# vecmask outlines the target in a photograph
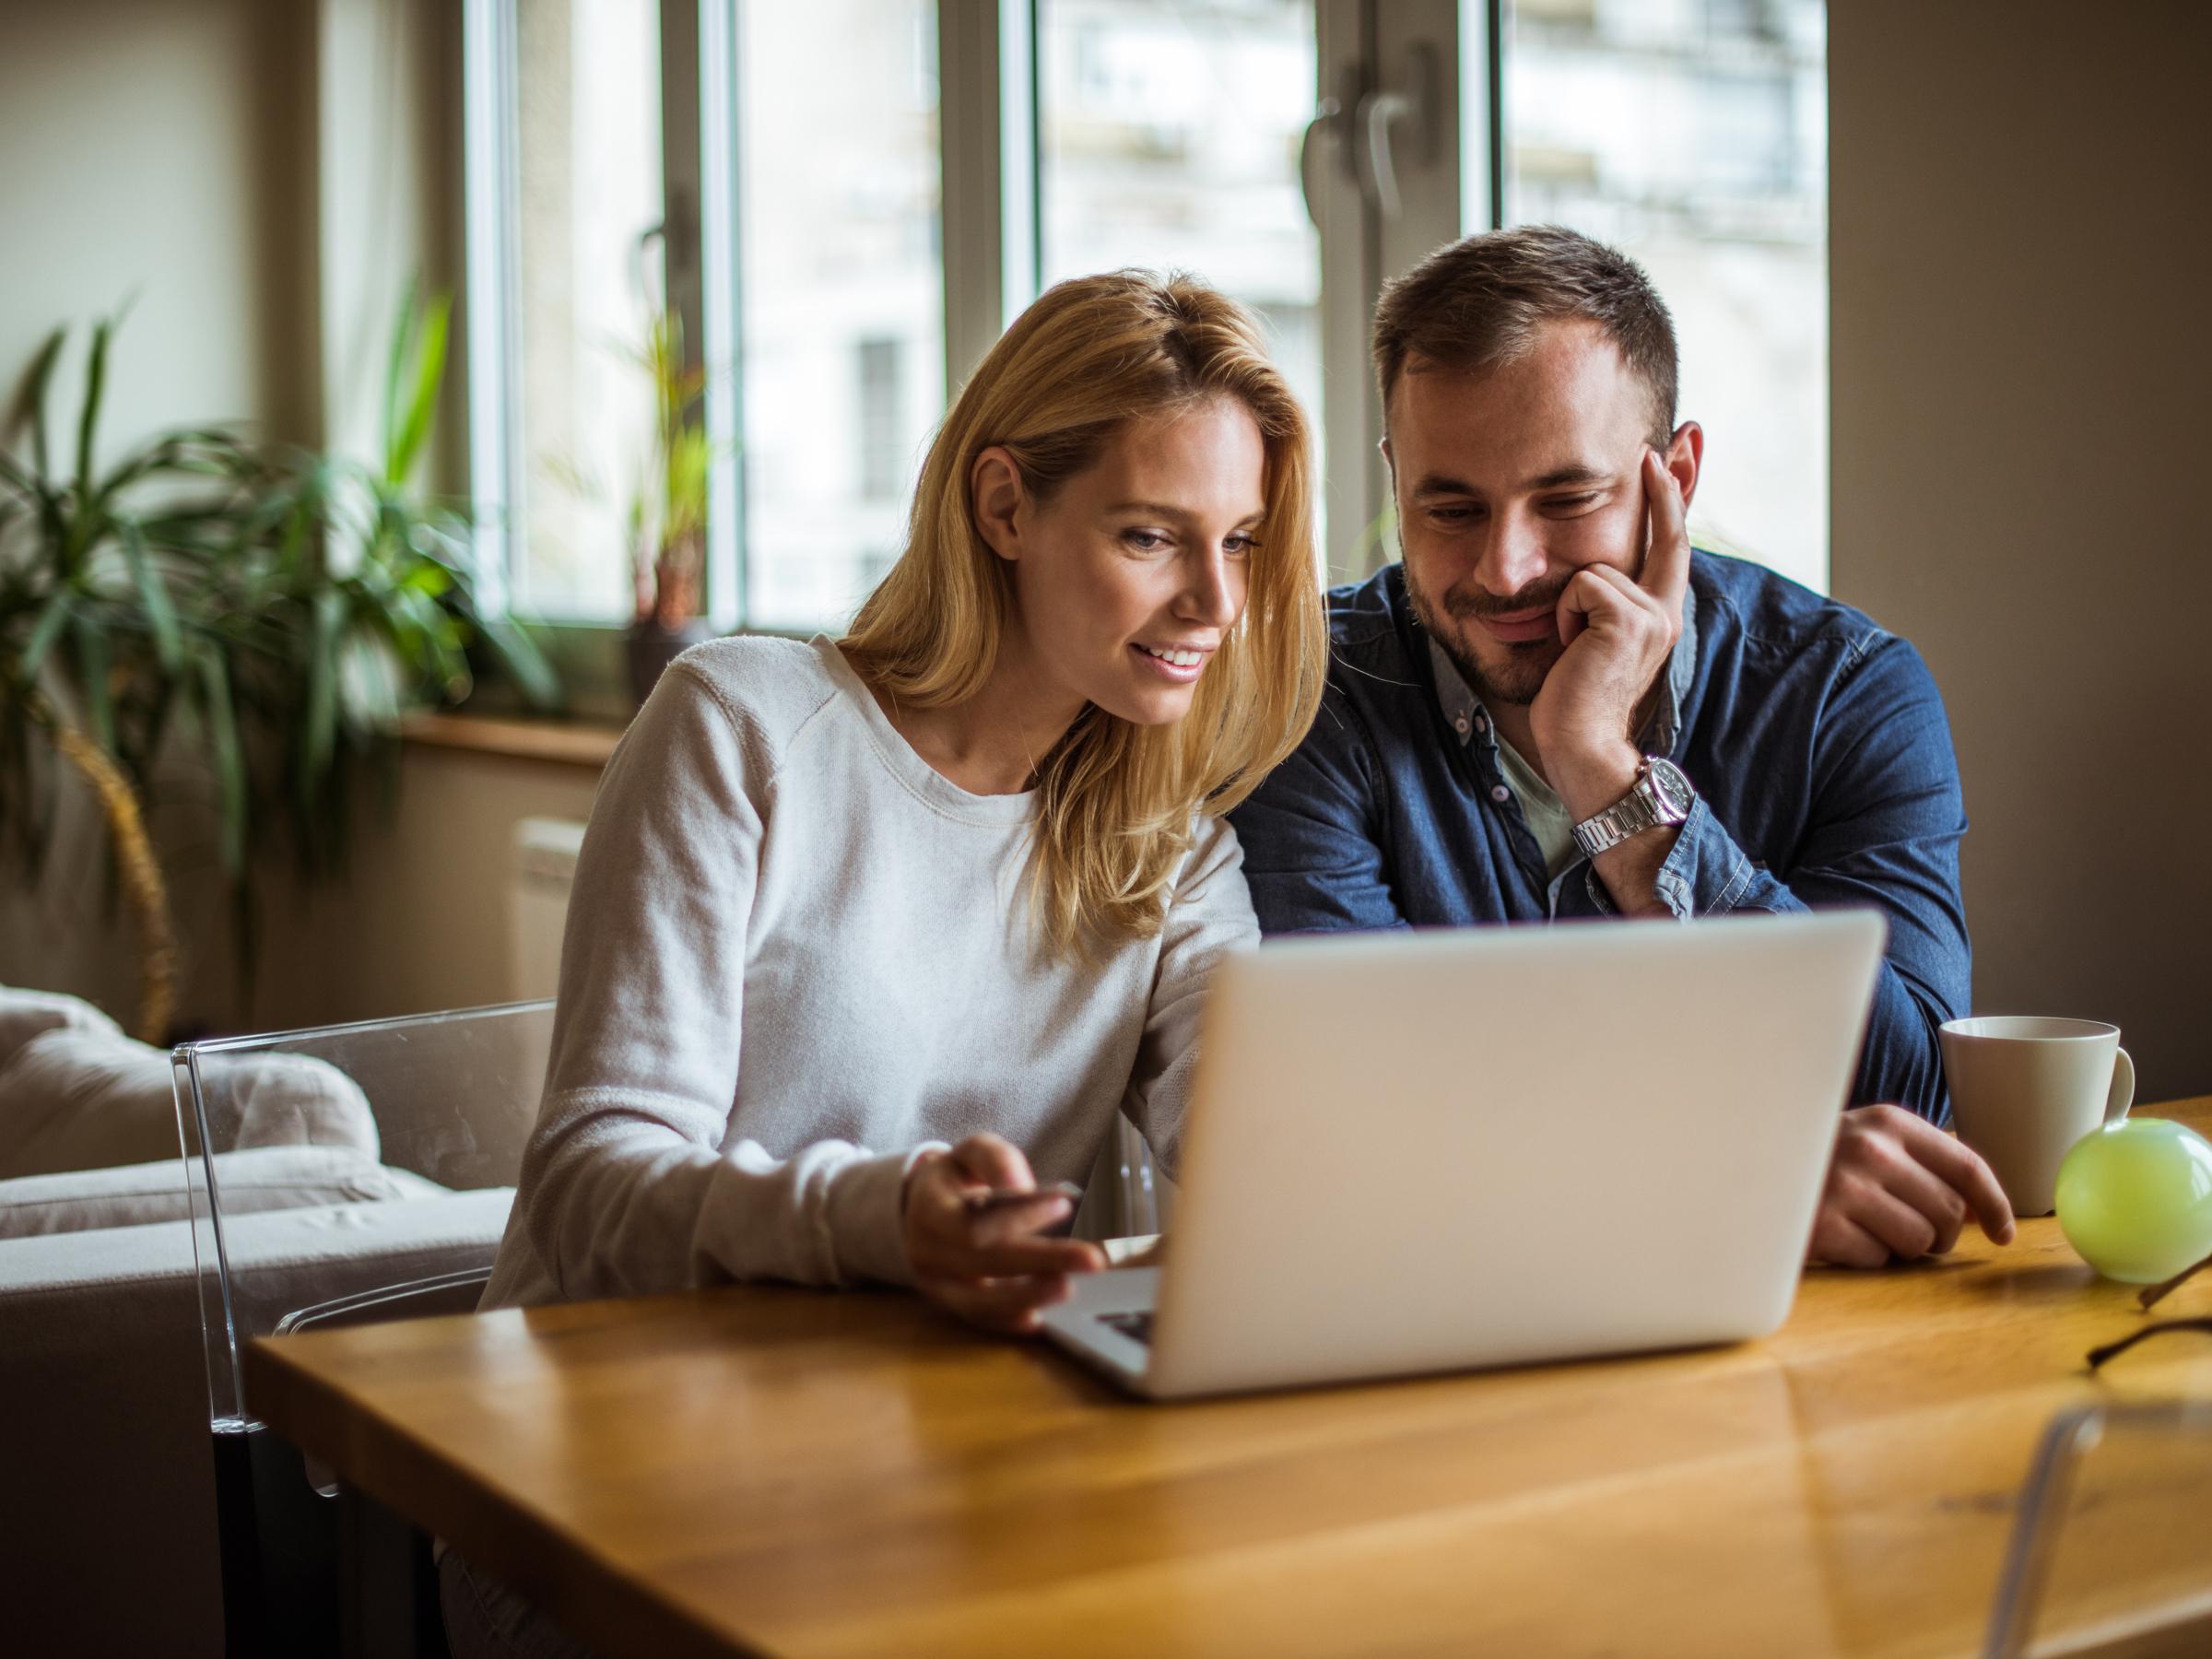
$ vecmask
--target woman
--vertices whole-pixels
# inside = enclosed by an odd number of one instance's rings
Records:
[[[672,666],[618,748],[598,794],[572,889],[547,1087],[485,1305],[634,1293],[733,1279],[906,1283],[980,1325],[1024,1332],[1075,1273],[1104,1265],[1094,1243],[1041,1236],[1070,1210],[1061,1196],[973,1210],[971,1194],[1085,1176],[1124,1108],[1171,1171],[1208,970],[1258,936],[1225,811],[1295,747],[1313,715],[1326,665],[1306,425],[1250,313],[1198,282],[1124,273],[1063,283],[1036,301],[984,359],[930,446],[903,554],[840,644],[744,637],[696,647]],[[540,1620],[448,1555],[445,1591],[457,1652],[498,1652]]]

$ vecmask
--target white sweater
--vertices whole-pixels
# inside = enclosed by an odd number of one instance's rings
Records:
[[[754,639],[710,642],[677,660],[619,744],[597,795],[571,892],[546,1091],[485,1303],[488,1308],[688,1287],[735,1278],[911,1282],[899,1224],[901,1181],[919,1151],[988,1129],[1024,1149],[1041,1182],[1086,1179],[1119,1110],[1126,1109],[1170,1171],[1176,1162],[1202,989],[1217,960],[1258,940],[1233,831],[1206,818],[1178,877],[1164,931],[1088,965],[1057,960],[1033,940],[1024,881],[1033,795],[971,795],[931,769],[899,735],[833,643]]]

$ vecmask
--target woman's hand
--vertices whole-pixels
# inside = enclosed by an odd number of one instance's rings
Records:
[[[1030,1201],[974,1210],[968,1205],[971,1195],[994,1189],[1031,1190],[1037,1184],[1024,1154],[1002,1138],[987,1134],[969,1137],[945,1152],[926,1152],[908,1172],[903,1199],[903,1241],[918,1288],[926,1297],[974,1324],[1006,1333],[1030,1333],[1037,1329],[1039,1311],[1068,1296],[1068,1274],[1100,1270],[1107,1265],[1103,1251],[1090,1242],[1038,1236],[1072,1214],[1072,1200],[1049,1193]]]

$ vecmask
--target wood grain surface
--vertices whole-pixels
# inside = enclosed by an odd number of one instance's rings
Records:
[[[970,1334],[904,1294],[749,1288],[369,1327],[255,1342],[246,1360],[250,1401],[273,1428],[540,1603],[608,1654],[1182,1654],[1965,1655],[1978,1652],[2018,1494],[2041,1429],[2060,1407],[2090,1400],[2212,1399],[2212,1335],[2179,1333],[2139,1347],[2092,1379],[2083,1355],[2144,1322],[2131,1288],[2100,1281],[2045,1219],[1999,1251],[1972,1230],[1947,1260],[1871,1274],[1809,1271],[1789,1324],[1772,1339],[1724,1349],[1172,1406],[1133,1404],[1050,1348]],[[2111,1437],[2087,1473],[2053,1590],[2094,1652],[2212,1653],[2212,1429],[2190,1438]],[[2212,1316],[2211,1272],[2176,1291],[2159,1314]],[[2212,1128],[2212,1099],[2157,1110]],[[2142,1633],[2194,1614],[2188,1632]]]

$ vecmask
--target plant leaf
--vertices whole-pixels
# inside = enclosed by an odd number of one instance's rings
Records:
[[[35,358],[26,383],[25,402],[31,424],[33,465],[41,479],[50,477],[51,470],[47,419],[49,385],[54,367],[66,336],[65,324],[52,331]]]
[[[386,458],[385,479],[392,486],[403,485],[413,471],[430,433],[444,374],[451,306],[451,295],[441,294],[435,296],[422,312],[419,335],[416,344],[414,371],[403,425],[391,441]]]
[[[203,640],[196,655],[203,697],[203,711],[218,777],[221,808],[220,846],[224,867],[234,882],[243,881],[247,821],[246,777],[228,665],[219,644]]]
[[[309,814],[322,792],[323,782],[330,768],[335,748],[335,678],[341,637],[346,617],[346,595],[334,587],[316,594],[308,665],[309,677],[303,734],[303,767],[300,788],[301,813]]]
[[[395,317],[389,348],[382,402],[382,438],[387,477],[398,447],[400,384],[404,377],[408,344],[415,332],[418,313],[418,273],[409,274]]]
[[[18,665],[17,673],[19,683],[27,687],[34,682],[48,653],[70,617],[76,592],[65,586],[52,594],[33,629]]]
[[[112,655],[105,629],[94,612],[88,608],[78,608],[73,615],[72,639],[76,655],[80,693],[84,700],[90,736],[112,758],[117,750],[112,699],[109,682]]]
[[[559,678],[535,641],[524,628],[507,617],[477,617],[477,627],[495,658],[516,683],[529,706],[539,712],[558,712],[565,702]]]
[[[41,493],[38,480],[28,471],[4,453],[0,453],[0,479],[10,488],[19,492],[26,497],[34,497]]]
[[[159,571],[155,569],[143,527],[136,521],[124,520],[119,527],[128,563],[156,644],[158,659],[166,675],[175,675],[181,661],[182,641],[174,608]]]
[[[89,504],[93,499],[93,444],[100,407],[104,395],[108,350],[115,322],[104,318],[95,325],[87,370],[85,395],[78,424],[77,464],[79,502]]]

